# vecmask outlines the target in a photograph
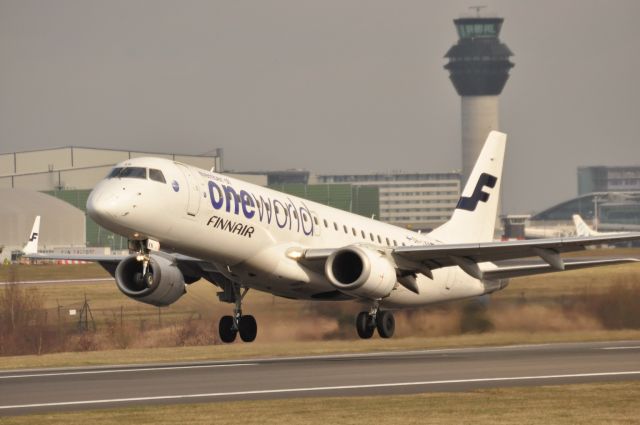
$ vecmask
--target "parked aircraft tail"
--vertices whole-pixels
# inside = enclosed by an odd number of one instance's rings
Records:
[[[40,221],[40,216],[36,216],[31,233],[30,234],[29,239],[26,244],[23,248],[23,253],[27,255],[36,254],[38,250],[38,244]]]
[[[583,220],[580,215],[574,214],[572,217],[576,230],[576,235],[580,237],[596,236],[598,233],[590,228]]]
[[[506,141],[506,134],[495,131],[491,131],[466,184],[452,216],[450,220],[430,233],[433,238],[446,243],[460,243],[487,242],[493,240],[497,217]]]

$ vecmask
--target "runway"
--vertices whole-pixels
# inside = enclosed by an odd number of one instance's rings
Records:
[[[437,391],[461,391],[490,387],[544,385],[602,381],[640,380],[640,341],[553,344],[497,347],[428,350],[420,351],[256,359],[237,361],[208,362],[8,371],[0,372],[0,416],[59,410],[72,410],[148,404],[286,398],[309,396],[337,396],[403,394]]]

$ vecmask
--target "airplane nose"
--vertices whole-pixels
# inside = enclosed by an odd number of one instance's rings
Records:
[[[113,220],[116,216],[116,207],[117,199],[113,194],[105,193],[101,191],[93,190],[87,200],[86,209],[89,216],[96,222],[100,223],[106,220]]]

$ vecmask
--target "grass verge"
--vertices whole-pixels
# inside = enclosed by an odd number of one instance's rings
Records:
[[[444,348],[490,346],[563,342],[574,342],[635,340],[640,339],[640,330],[625,330],[623,331],[561,332],[527,333],[523,332],[499,332],[479,334],[470,334],[431,338],[401,338],[386,340],[376,338],[369,340],[310,341],[266,343],[256,342],[251,344],[237,343],[232,344],[188,347],[173,347],[149,349],[133,349],[61,353],[2,357],[0,369],[9,369],[92,366],[122,364],[159,363],[185,361],[231,360],[251,358],[374,352],[379,352]]]
[[[557,386],[487,389],[458,393],[430,393],[414,395],[328,398],[306,398],[275,400],[184,404],[96,410],[67,413],[57,413],[1,418],[0,422],[7,425],[40,423],[72,425],[90,423],[97,425],[129,423],[144,424],[172,424],[177,422],[193,424],[224,424],[263,425],[288,423],[299,424],[358,424],[373,421],[377,423],[414,424],[466,423],[481,424],[569,424],[636,423],[640,415],[640,381],[613,383],[597,383]]]

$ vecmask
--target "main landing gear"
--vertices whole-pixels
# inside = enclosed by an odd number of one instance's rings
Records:
[[[364,311],[359,313],[356,318],[356,329],[359,337],[363,339],[368,339],[372,337],[376,328],[381,338],[389,338],[393,336],[395,329],[395,320],[392,312],[384,310],[379,310],[378,306],[376,303],[369,312]]]
[[[233,302],[235,302],[234,312],[233,316],[228,315],[221,318],[219,322],[219,332],[220,338],[223,342],[228,343],[234,342],[239,332],[242,342],[250,342],[254,341],[257,335],[257,323],[253,315],[243,315],[241,306],[242,300],[248,291],[247,287],[241,292],[239,285],[233,284]]]

